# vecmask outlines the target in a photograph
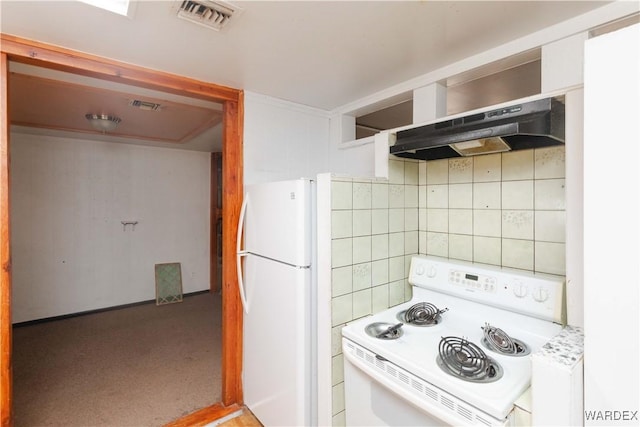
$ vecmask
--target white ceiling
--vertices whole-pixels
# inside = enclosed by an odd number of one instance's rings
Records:
[[[357,1],[353,2],[305,1],[236,1],[245,10],[226,30],[219,32],[176,18],[177,1],[138,1],[131,19],[75,1],[22,1],[0,0],[1,32],[40,41],[134,64],[263,94],[327,110],[331,110],[386,88],[594,9],[610,2],[582,1]]]

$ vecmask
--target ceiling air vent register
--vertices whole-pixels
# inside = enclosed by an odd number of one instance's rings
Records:
[[[242,9],[227,2],[221,1],[199,0],[184,0],[179,2],[180,4],[177,15],[178,17],[218,31],[226,28],[228,24],[242,12]]]
[[[156,111],[160,110],[161,106],[161,104],[151,102],[147,101],[137,100],[130,100],[128,105],[142,110],[149,111]]]

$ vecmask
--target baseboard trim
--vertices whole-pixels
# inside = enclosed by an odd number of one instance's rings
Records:
[[[126,304],[79,312],[33,320],[15,323],[13,324],[13,328],[17,328],[55,321],[99,313],[124,309],[142,305],[155,304],[157,300],[153,299],[151,300],[147,300]],[[211,292],[208,288],[207,290],[197,291],[183,294],[183,298]]]

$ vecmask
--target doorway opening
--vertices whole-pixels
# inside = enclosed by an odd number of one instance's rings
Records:
[[[3,171],[0,182],[2,232],[0,250],[2,265],[0,295],[2,300],[1,309],[2,325],[1,358],[0,362],[2,407],[1,412],[3,425],[10,425],[12,421],[11,322],[11,265],[10,261],[11,239],[9,231],[10,212],[9,205],[9,157],[10,143],[7,89],[9,80],[8,63],[13,61],[119,83],[221,103],[223,107],[223,143],[222,151],[228,166],[223,168],[222,174],[224,182],[223,229],[228,231],[222,241],[223,253],[232,255],[235,243],[228,237],[234,235],[242,192],[242,92],[237,90],[145,69],[21,39],[11,36],[2,35],[2,64],[1,71],[2,89],[1,147]],[[222,270],[222,315],[224,320],[222,327],[222,400],[178,421],[189,422],[194,419],[213,420],[237,410],[242,400],[240,384],[241,358],[241,311],[238,302],[233,257],[223,257]]]

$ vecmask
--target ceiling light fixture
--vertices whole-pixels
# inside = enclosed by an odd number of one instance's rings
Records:
[[[103,133],[110,132],[116,129],[116,128],[121,121],[122,120],[118,117],[110,115],[98,114],[86,114],[85,116],[86,118],[94,129]]]

